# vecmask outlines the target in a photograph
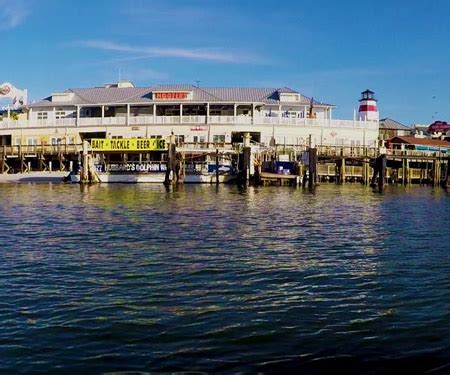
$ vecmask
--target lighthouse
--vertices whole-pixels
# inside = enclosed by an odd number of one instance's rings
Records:
[[[377,101],[374,96],[374,92],[368,89],[361,93],[361,99],[359,100],[360,104],[358,114],[358,119],[364,121],[379,121],[379,113],[377,107]]]

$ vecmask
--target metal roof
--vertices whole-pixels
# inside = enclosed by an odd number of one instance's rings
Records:
[[[436,146],[437,147],[441,146],[444,147],[450,147],[450,142],[442,140],[436,139],[424,138],[420,138],[412,136],[395,136],[397,137],[393,137],[390,141],[393,143],[404,143],[414,145]]]
[[[179,101],[184,103],[189,102],[196,103],[200,102],[221,103],[260,103],[276,105],[280,104],[290,106],[309,106],[311,99],[287,87],[277,88],[224,87],[199,87],[188,84],[163,84],[146,87],[129,87],[125,88],[111,87],[77,88],[67,89],[66,92],[75,94],[71,101],[63,102],[53,102],[50,96],[36,103],[27,106],[31,108],[36,107],[55,107],[69,105],[122,104],[128,104],[163,103],[158,100],[156,101],[152,100],[151,92],[160,91],[193,91],[193,96],[191,100],[185,100]],[[280,93],[295,93],[300,94],[300,102],[280,102]],[[329,107],[334,106],[314,100],[312,105],[318,107],[322,106]],[[175,100],[172,102],[179,102]]]
[[[404,130],[409,131],[414,130],[409,127],[398,122],[389,118],[383,118],[385,119],[380,119],[380,129],[391,130]]]

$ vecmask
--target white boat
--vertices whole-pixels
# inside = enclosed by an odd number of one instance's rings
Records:
[[[166,174],[165,169],[165,164],[161,163],[146,164],[144,163],[127,163],[117,167],[118,164],[106,165],[96,165],[96,169],[95,176],[98,181],[102,183],[164,183]],[[234,170],[231,166],[223,165],[219,167],[219,173],[217,177],[214,164],[214,167],[204,163],[201,165],[196,165],[195,168],[186,168],[184,175],[180,177],[180,182],[187,183],[216,183],[218,178],[218,183],[227,183],[231,182],[236,178],[236,174]],[[71,172],[66,178],[67,181],[74,183],[79,183],[81,179],[80,173],[75,173]],[[173,180],[173,173],[170,173],[170,180]]]

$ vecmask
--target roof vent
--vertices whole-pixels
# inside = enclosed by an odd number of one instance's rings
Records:
[[[133,82],[126,80],[120,80],[119,82],[118,80],[117,87],[120,88],[131,88],[136,86],[133,83]]]
[[[68,102],[72,101],[74,97],[74,93],[72,92],[64,92],[60,93],[52,93],[51,97],[51,101],[54,102]]]

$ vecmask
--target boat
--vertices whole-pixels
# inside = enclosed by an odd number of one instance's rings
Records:
[[[172,134],[169,144],[163,139],[109,139],[105,138],[99,139],[92,139],[83,143],[83,154],[81,163],[85,166],[85,174],[83,179],[81,165],[76,165],[76,171],[71,172],[65,179],[71,182],[79,182],[83,180],[93,182],[112,183],[161,183],[165,182],[188,183],[220,183],[231,182],[237,175],[233,157],[236,153],[230,150],[219,153],[219,149],[213,150],[176,150],[175,138]]]
[[[93,173],[94,177],[93,180],[103,183],[164,183],[166,179],[167,166],[165,162],[118,162],[114,163],[94,163]],[[184,170],[180,172],[179,182],[186,183],[230,183],[236,178],[237,172],[233,165],[220,164],[216,174],[217,165],[206,162],[197,162],[186,164]],[[79,183],[81,180],[81,171],[76,172],[72,172],[63,180],[74,183]],[[169,172],[169,179],[170,182],[176,178],[173,172]]]

